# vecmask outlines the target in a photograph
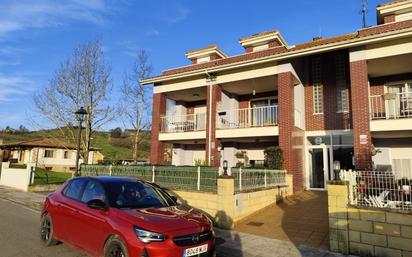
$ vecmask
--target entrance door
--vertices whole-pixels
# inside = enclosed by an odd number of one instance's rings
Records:
[[[328,148],[325,146],[321,146],[317,147],[309,148],[309,183],[310,189],[326,189],[326,182],[329,178],[329,171],[328,152]]]

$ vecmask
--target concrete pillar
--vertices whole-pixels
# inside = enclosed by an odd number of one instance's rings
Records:
[[[208,162],[210,155],[210,160],[209,165],[215,167],[219,167],[220,163],[219,140],[216,139],[216,126],[217,104],[219,102],[221,102],[221,85],[209,85],[207,88],[206,123],[206,146],[205,157]]]
[[[217,197],[218,203],[218,210],[219,210],[216,214],[215,221],[218,226],[222,228],[230,229],[234,227],[235,219],[234,221],[235,215],[235,206],[234,183],[234,179],[231,177],[222,177],[218,179],[217,183],[218,185],[217,189],[218,199]]]
[[[160,118],[166,114],[166,101],[167,99],[165,93],[155,93],[153,96],[152,120],[151,141],[151,147],[150,164],[160,164],[164,162],[164,156],[165,148],[163,142],[159,141],[160,125],[161,120]]]
[[[359,57],[359,50],[356,55],[351,53],[350,59],[351,99],[351,111],[353,128],[354,148],[355,166],[357,170],[372,170],[372,155],[369,110],[369,96],[368,73],[367,61]]]
[[[328,185],[328,202],[329,224],[329,230],[330,250],[335,252],[339,252],[345,254],[349,254],[349,239],[348,216],[349,194],[349,190],[347,182],[335,182],[331,181]]]

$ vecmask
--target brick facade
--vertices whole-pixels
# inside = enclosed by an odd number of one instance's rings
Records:
[[[303,178],[299,178],[299,174],[295,177],[293,161],[293,151],[292,147],[293,143],[292,139],[292,135],[294,127],[294,84],[294,78],[292,72],[287,72],[278,74],[278,89],[279,97],[278,101],[279,105],[279,145],[283,152],[283,168],[287,170],[289,174],[294,174],[294,181],[301,181]],[[296,184],[294,182],[294,191],[298,191],[302,190],[300,183]]]
[[[220,166],[220,151],[219,147],[220,143],[218,139],[216,139],[216,114],[217,106],[221,99],[222,90],[220,85],[210,85],[207,87],[206,120],[206,149],[205,154],[206,152],[205,160],[209,160],[209,153],[211,157],[209,165],[211,166],[218,167]],[[209,142],[210,144],[210,154],[209,151]],[[210,127],[209,122],[211,122]],[[212,87],[212,89],[209,88]]]
[[[166,114],[166,95],[162,93],[155,93],[153,96],[152,120],[151,141],[151,145],[150,164],[160,164],[164,162],[164,157],[165,147],[163,142],[159,141],[160,123],[161,120],[160,117]]]
[[[306,74],[304,85],[305,101],[305,111],[306,131],[332,130],[351,129],[352,127],[350,113],[348,112],[337,112],[338,108],[337,103],[337,90],[338,88],[336,76],[336,54],[343,54],[345,59],[345,64],[348,56],[344,53],[337,53],[332,53],[320,56],[321,68],[321,87],[323,106],[323,113],[315,114],[314,111],[313,88],[313,81],[311,72]],[[345,71],[346,77],[346,94],[349,100],[350,91],[348,84],[348,70],[347,66]],[[310,71],[313,59],[311,59],[307,62],[306,69]],[[350,100],[346,103],[350,106]]]
[[[351,93],[351,100],[352,102],[351,109],[353,121],[353,132],[354,148],[355,166],[357,170],[372,170],[371,139],[369,114],[368,79],[368,74],[367,61],[365,60],[358,61],[350,62]]]

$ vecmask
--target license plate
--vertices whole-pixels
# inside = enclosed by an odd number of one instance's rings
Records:
[[[208,246],[207,244],[196,247],[190,248],[184,250],[183,257],[187,257],[201,254],[207,252],[208,248]]]

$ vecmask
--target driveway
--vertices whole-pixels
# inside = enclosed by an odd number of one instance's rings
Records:
[[[298,245],[301,244],[324,249],[329,249],[328,225],[327,192],[321,191],[303,191],[292,196],[280,203],[271,206],[243,220],[235,226],[235,230],[242,232],[266,237],[276,239],[290,241]]]

